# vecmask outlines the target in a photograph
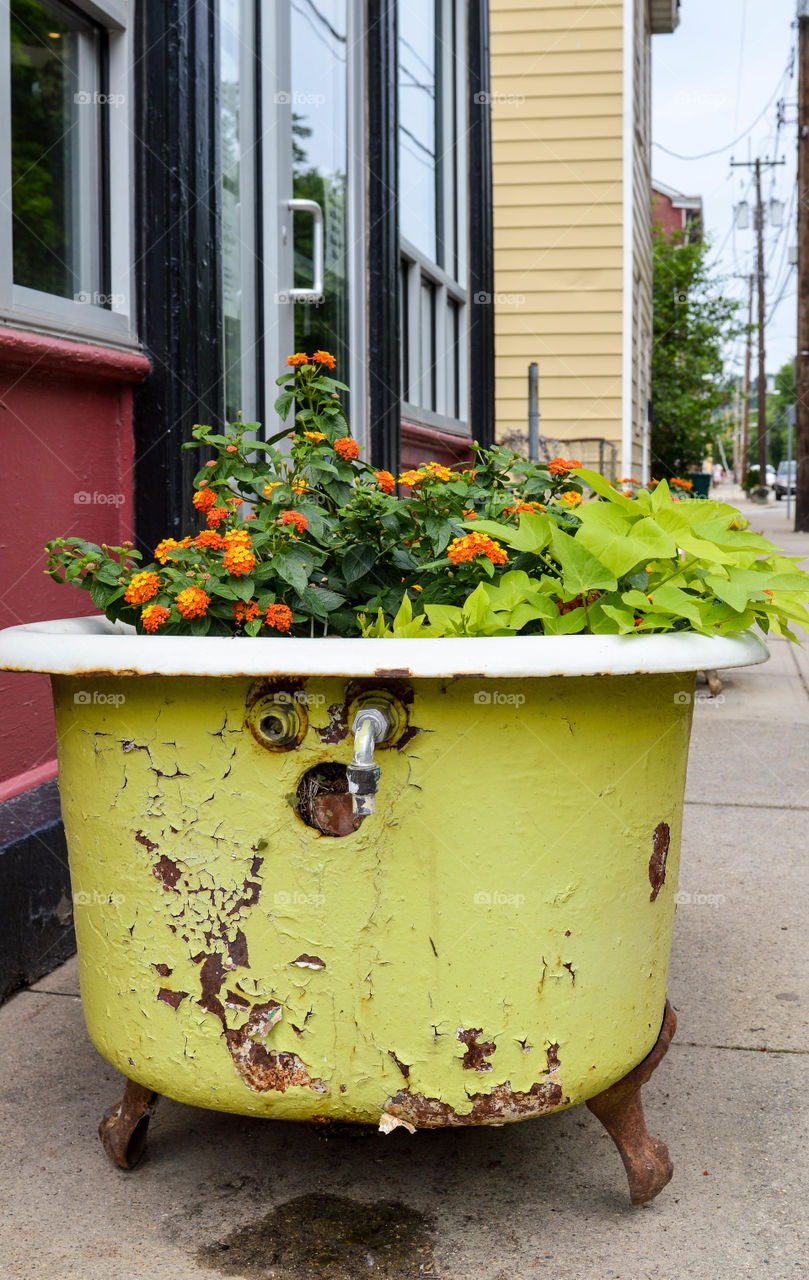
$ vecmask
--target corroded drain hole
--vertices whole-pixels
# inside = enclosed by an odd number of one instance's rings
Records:
[[[365,819],[354,814],[348,784],[346,766],[338,763],[325,763],[312,768],[303,775],[297,789],[296,812],[306,824],[327,836],[337,837],[353,834]]]
[[[368,1274],[384,1280],[400,1280],[434,1273],[433,1225],[423,1214],[400,1202],[384,1201],[365,1203],[326,1194],[309,1194],[290,1200],[255,1222],[246,1224],[219,1241],[202,1248],[197,1255],[198,1262],[225,1275],[263,1278],[274,1275],[289,1280],[310,1280],[315,1276],[328,1280],[352,1280]]]

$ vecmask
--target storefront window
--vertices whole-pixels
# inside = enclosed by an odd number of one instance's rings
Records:
[[[101,113],[106,103],[101,81],[101,30],[61,5],[30,0],[10,0],[11,63],[11,144],[13,281],[17,285],[85,303],[110,305],[103,295],[100,211],[102,178]]]

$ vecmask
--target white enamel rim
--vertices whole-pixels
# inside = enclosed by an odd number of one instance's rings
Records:
[[[283,675],[424,678],[535,678],[565,676],[654,674],[729,668],[763,663],[770,654],[762,640],[752,633],[707,637],[689,631],[659,635],[378,639],[374,638],[296,638],[141,636],[125,623],[114,623],[100,616],[29,623],[0,631],[0,670],[70,675],[261,676]]]

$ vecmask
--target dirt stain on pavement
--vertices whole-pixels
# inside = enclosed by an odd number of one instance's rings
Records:
[[[434,1274],[433,1228],[426,1216],[398,1201],[364,1203],[341,1197],[312,1193],[285,1202],[260,1219],[244,1225],[198,1252],[197,1261],[223,1275],[274,1280],[355,1280],[365,1274],[381,1280],[402,1280]]]

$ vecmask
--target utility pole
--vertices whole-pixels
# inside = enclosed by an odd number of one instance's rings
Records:
[[[765,328],[765,277],[764,254],[764,212],[761,196],[761,167],[773,167],[784,164],[784,160],[755,158],[755,161],[739,162],[731,161],[731,167],[753,167],[755,171],[756,197],[755,222],[757,245],[757,264],[756,269],[758,300],[758,441],[759,495],[766,496],[767,435],[766,418]]]
[[[747,474],[748,468],[749,433],[749,405],[750,377],[752,353],[752,316],[754,275],[750,274],[748,278],[749,293],[748,298],[748,312],[743,389],[743,417],[742,428],[741,461],[739,482],[743,484]]]
[[[797,215],[798,266],[797,307],[797,349],[795,365],[796,412],[795,453],[796,465],[796,494],[795,531],[809,531],[809,0],[798,0],[797,12],[798,28],[798,121]]]

